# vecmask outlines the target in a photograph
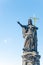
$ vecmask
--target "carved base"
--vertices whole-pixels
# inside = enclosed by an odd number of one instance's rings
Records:
[[[36,50],[34,49],[25,48],[24,46],[23,51],[26,52],[26,51],[29,52],[36,51],[37,53],[37,48]]]
[[[22,65],[40,65],[40,61],[39,58],[40,60],[40,55],[38,55],[38,52],[37,54],[34,50],[33,52],[24,52],[22,56]]]

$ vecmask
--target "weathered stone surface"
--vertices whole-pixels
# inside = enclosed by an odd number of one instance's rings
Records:
[[[32,20],[30,18],[28,21],[28,25],[22,25],[19,21],[18,23],[22,28],[23,32],[23,36],[25,39],[24,47],[23,50],[26,51],[26,50],[29,51],[36,51],[37,53],[37,30],[38,28],[32,24]]]
[[[25,41],[23,50],[22,61],[22,65],[40,65],[40,56],[37,49],[37,32],[38,28],[32,24],[32,20],[30,18],[28,21],[28,25],[22,25],[19,21],[18,24],[22,27],[23,37],[24,39],[25,37]]]

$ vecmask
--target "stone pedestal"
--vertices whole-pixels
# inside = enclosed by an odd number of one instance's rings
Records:
[[[40,56],[38,52],[32,51],[34,52],[23,52],[22,59],[22,65],[40,65],[40,59],[39,61],[40,57]]]

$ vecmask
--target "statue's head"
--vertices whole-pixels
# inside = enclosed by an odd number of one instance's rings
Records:
[[[32,19],[28,19],[28,25],[32,25]]]

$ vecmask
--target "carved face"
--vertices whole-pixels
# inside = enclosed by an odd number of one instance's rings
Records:
[[[32,20],[30,19],[28,19],[28,25],[32,25]]]

